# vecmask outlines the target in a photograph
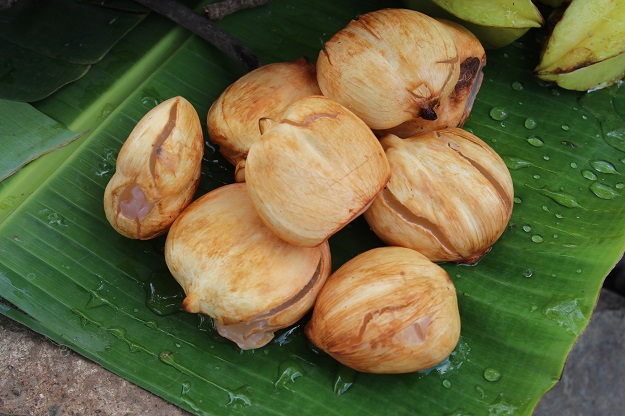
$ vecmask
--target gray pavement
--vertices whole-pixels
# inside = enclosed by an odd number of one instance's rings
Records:
[[[0,416],[27,415],[67,416],[90,415],[114,416],[123,415],[176,416],[189,415],[185,411],[134,385],[113,374],[94,363],[5,317],[0,314]],[[622,414],[625,406],[625,361],[625,298],[604,288],[590,323],[569,356],[561,382],[544,397],[533,416],[567,415],[572,416],[597,416]]]

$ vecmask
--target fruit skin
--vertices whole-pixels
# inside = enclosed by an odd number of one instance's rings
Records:
[[[118,232],[127,237],[135,239],[151,239],[166,232],[183,209],[191,202],[199,182],[204,145],[202,130],[198,115],[193,106],[184,97],[175,97],[162,102],[147,113],[134,128],[122,146],[117,158],[116,171],[106,187],[103,201],[105,213],[108,221]]]
[[[317,59],[317,79],[322,93],[343,105],[363,120],[370,128],[379,132],[387,130],[414,119],[436,120],[439,114],[438,108],[442,99],[452,93],[460,75],[460,64],[457,50],[450,32],[443,24],[424,14],[409,9],[384,9],[360,15],[326,42]]]
[[[212,142],[219,146],[219,150],[227,160],[238,168],[237,181],[244,181],[244,165],[246,156],[252,144],[260,138],[259,119],[264,118],[278,118],[291,103],[307,96],[322,94],[317,84],[315,64],[302,57],[291,62],[279,62],[265,65],[250,72],[238,79],[224,90],[211,106],[207,115],[207,129]]]
[[[447,273],[441,268],[414,250],[398,247],[381,247],[364,252],[345,263],[329,277],[317,298],[311,319],[305,328],[305,333],[311,342],[341,363],[358,371],[374,373],[406,373],[430,368],[445,359],[454,350],[459,338],[461,325],[455,288]]]
[[[416,134],[429,131],[462,126],[470,114],[474,100],[481,86],[483,78],[483,69],[486,64],[486,53],[478,38],[461,25],[447,20],[437,19],[448,29],[457,47],[460,66],[459,79],[451,93],[441,99],[440,105],[436,111],[438,116],[436,120],[427,120],[420,118],[413,119],[385,132],[402,137],[409,137]]]
[[[623,56],[625,51],[625,2],[618,0],[573,0],[569,5],[555,13],[550,22],[553,28],[546,41],[542,51],[539,63],[535,70],[536,75],[542,79],[555,82],[564,88],[583,91],[610,85],[622,78],[625,74],[625,64]]]
[[[485,0],[403,0],[408,8],[420,11],[431,16],[454,21],[464,26],[476,35],[486,49],[494,49],[507,46],[525,34],[529,29],[542,26],[544,22],[543,18],[539,11],[530,0]]]
[[[498,154],[479,138],[459,128],[453,128],[417,135],[403,140],[391,134],[381,138],[391,169],[391,177],[387,185],[363,215],[372,229],[386,244],[408,247],[420,252],[432,261],[439,262],[475,263],[485,254],[505,230],[512,212],[514,190],[510,174],[505,164]]]
[[[309,96],[293,103],[278,120],[262,119],[261,124],[262,137],[250,148],[246,163],[246,180],[251,200],[264,223],[282,239],[296,245],[311,247],[319,245],[363,212],[388,181],[391,173],[383,149],[376,137],[366,124],[345,107],[327,97]]]
[[[330,273],[331,263],[329,246],[327,242],[313,248],[296,247],[280,239],[262,223],[250,201],[245,183],[237,183],[220,187],[204,195],[188,206],[176,220],[168,233],[165,245],[165,260],[171,273],[187,294],[181,306],[187,312],[205,314],[212,317],[219,333],[236,342],[243,349],[258,348],[271,340],[275,330],[294,324],[311,308],[318,292]]]

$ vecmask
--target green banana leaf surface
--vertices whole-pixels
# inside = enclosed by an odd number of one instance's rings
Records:
[[[56,121],[41,113],[29,104],[0,99],[0,113],[2,117],[0,121],[0,181],[11,175],[24,165],[42,155],[68,143],[81,135],[65,128]]]
[[[158,103],[178,94],[192,102],[203,122],[213,100],[244,72],[214,48],[159,16],[149,15],[80,80],[33,104],[38,110],[72,130],[89,132],[71,143],[37,159],[0,184],[0,311],[173,403],[199,415],[335,415],[529,415],[544,393],[558,381],[570,348],[587,325],[604,278],[625,250],[625,130],[625,88],[618,86],[585,94],[566,91],[536,80],[532,73],[538,59],[538,44],[534,32],[504,49],[489,52],[483,84],[465,128],[482,138],[502,156],[510,170],[515,186],[515,205],[509,226],[488,254],[476,266],[442,264],[456,285],[462,322],[461,338],[454,352],[438,366],[427,371],[401,375],[360,374],[342,366],[310,344],[302,331],[307,319],[283,331],[266,347],[246,352],[220,337],[206,317],[179,310],[184,295],[167,270],[163,256],[164,236],[150,241],[132,241],[116,233],[105,219],[102,201],[104,188],[114,172],[117,153],[137,121]],[[399,4],[377,1],[324,0],[294,2],[275,0],[268,5],[232,15],[219,24],[258,54],[264,63],[296,59],[302,55],[314,60],[327,39],[360,13]],[[361,217],[330,239],[334,268],[360,252],[381,245]],[[199,195],[233,180],[233,170],[207,138]]]
[[[0,11],[0,63],[0,97],[18,101],[36,101],[46,97],[64,85],[80,78],[89,70],[92,65],[100,61],[113,46],[130,30],[145,18],[147,9],[129,0],[120,0],[101,2],[90,0],[81,1],[67,0],[50,0],[42,2],[35,0],[20,0],[11,7]]]

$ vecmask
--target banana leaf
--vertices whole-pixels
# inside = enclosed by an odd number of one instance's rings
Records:
[[[28,104],[0,99],[0,182],[27,163],[46,153],[67,144],[81,135],[66,129],[57,122],[43,114]]]
[[[20,0],[10,7],[0,12],[0,60],[3,64],[0,68],[0,98],[27,102],[36,101],[46,97],[61,87],[82,77],[89,69],[91,65],[100,61],[112,47],[146,16],[146,9],[130,0],[117,0],[113,2],[97,2],[66,0],[52,0],[43,2],[34,0]]]
[[[515,203],[512,218],[502,237],[476,266],[443,264],[457,287],[462,324],[461,340],[452,354],[436,368],[412,374],[380,375],[356,373],[340,365],[308,343],[302,329],[307,319],[278,333],[273,342],[258,350],[244,351],[218,336],[207,317],[179,311],[183,293],[168,273],[163,257],[164,237],[149,241],[128,240],[115,232],[106,221],[102,205],[103,189],[115,170],[116,153],[138,120],[158,102],[179,94],[189,99],[203,120],[213,100],[243,72],[212,47],[156,15],[148,17],[83,78],[36,104],[37,109],[75,131],[90,130],[89,134],[27,165],[0,185],[0,296],[5,299],[0,311],[71,348],[125,378],[198,415],[242,414],[249,415],[332,414],[387,415],[529,415],[544,393],[558,381],[569,351],[589,320],[603,280],[625,249],[625,231],[623,121],[625,114],[625,86],[585,94],[561,90],[535,79],[532,74],[539,55],[534,33],[501,50],[489,52],[484,82],[465,128],[484,139],[505,159],[515,184]],[[259,54],[264,63],[307,56],[314,60],[326,39],[361,12],[395,5],[388,2],[337,0],[291,2],[275,0],[268,5],[228,17],[219,24]],[[334,268],[361,251],[381,244],[360,217],[331,239]],[[233,180],[233,172],[207,138],[200,194]]]

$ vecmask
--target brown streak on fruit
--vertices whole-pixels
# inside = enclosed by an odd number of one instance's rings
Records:
[[[321,276],[321,271],[324,267],[324,259],[321,258],[315,271],[315,272],[311,278],[298,292],[281,304],[266,312],[252,319],[250,323],[256,322],[270,318],[285,310],[301,300],[315,287]]]
[[[176,124],[177,114],[178,101],[176,101],[170,109],[168,121],[152,145],[152,151],[150,155],[149,164],[150,172],[153,178],[156,178],[156,162],[161,152],[161,148],[163,144],[167,139],[170,135]]]
[[[507,197],[507,193],[496,178],[486,169],[481,165],[475,161],[471,159],[465,155],[459,150],[454,148],[451,143],[448,143],[447,146],[472,165],[483,176],[487,179],[490,184],[494,187],[503,203],[504,203],[507,210],[510,210],[511,206],[510,198]]]
[[[455,87],[452,96],[461,95],[464,90],[471,88],[476,77],[481,67],[481,62],[478,58],[474,57],[470,57],[461,63],[460,68],[460,74],[459,79]]]
[[[388,205],[403,218],[407,221],[428,230],[440,243],[444,248],[450,252],[457,253],[457,251],[449,238],[444,234],[439,226],[425,218],[416,215],[412,212],[399,201],[387,187],[380,194],[386,203]]]

